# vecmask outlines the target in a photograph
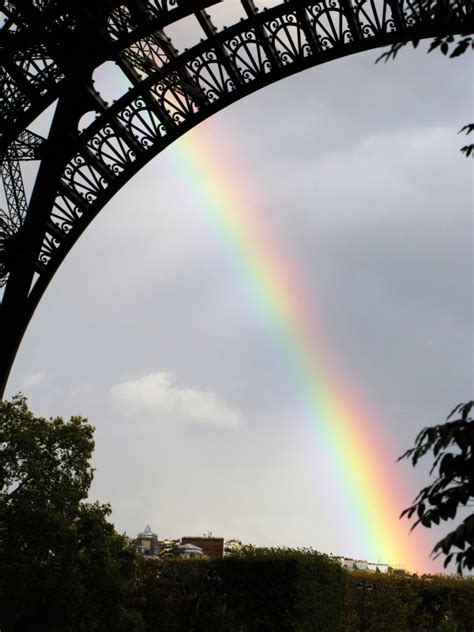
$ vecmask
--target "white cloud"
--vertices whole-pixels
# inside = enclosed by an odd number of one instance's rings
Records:
[[[240,415],[210,390],[205,391],[192,388],[180,388],[174,385],[171,374],[161,372],[146,374],[135,380],[121,383],[112,387],[111,391],[113,399],[120,404],[152,413],[186,417],[198,423],[231,428],[237,427],[240,422]]]
[[[45,370],[41,370],[29,376],[23,383],[20,390],[25,390],[38,385],[44,382],[48,375],[48,372]]]

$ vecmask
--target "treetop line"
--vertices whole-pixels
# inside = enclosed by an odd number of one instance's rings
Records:
[[[260,11],[253,0],[234,0],[241,13],[237,22],[218,31],[212,20],[213,8],[220,0],[46,0],[3,0],[0,4],[1,29],[0,34],[1,92],[0,99],[0,163],[7,207],[0,212],[0,330],[3,334],[0,349],[0,398],[3,393],[16,352],[37,304],[61,263],[86,227],[118,190],[153,157],[195,125],[239,99],[291,74],[344,56],[408,40],[471,33],[474,29],[473,0],[289,0]],[[105,64],[112,64],[123,77],[124,92],[112,105],[105,102],[93,73]],[[166,31],[184,19],[191,20],[200,36],[184,51],[178,53]],[[40,162],[29,202],[23,185],[21,164],[32,159]],[[35,119],[53,105],[54,111],[48,135],[44,138],[28,129]],[[86,113],[92,114],[90,124],[81,126]]]

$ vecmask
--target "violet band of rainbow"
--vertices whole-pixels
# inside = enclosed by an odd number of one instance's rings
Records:
[[[429,567],[429,547],[419,533],[409,534],[409,522],[399,520],[400,511],[413,500],[400,482],[401,466],[395,464],[396,456],[389,450],[380,419],[360,398],[336,364],[336,351],[327,347],[323,328],[317,319],[317,311],[310,303],[304,280],[272,236],[266,217],[261,211],[262,205],[252,177],[233,164],[217,134],[212,135],[196,128],[165,151],[165,158],[192,193],[197,207],[214,238],[225,250],[237,278],[259,319],[277,346],[289,380],[298,392],[314,430],[315,440],[323,442],[337,474],[339,488],[347,507],[353,530],[364,544],[369,559],[403,565],[411,570],[423,570]]]

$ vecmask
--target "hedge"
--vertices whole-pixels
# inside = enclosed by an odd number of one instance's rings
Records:
[[[144,632],[255,632],[259,631],[338,632],[359,632],[365,624],[365,632],[472,632],[474,628],[474,580],[442,577],[429,580],[369,573],[346,572],[337,562],[317,552],[283,549],[253,549],[240,556],[227,557],[222,560],[193,559],[143,560],[138,579],[131,596],[131,608],[141,614]]]

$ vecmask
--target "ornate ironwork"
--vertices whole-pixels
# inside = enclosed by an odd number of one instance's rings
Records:
[[[259,12],[253,0],[240,0],[242,18],[227,28],[218,31],[210,15],[217,0],[101,0],[93,3],[73,0],[4,0],[0,6],[1,95],[0,100],[0,159],[8,210],[0,211],[0,284],[5,285],[0,311],[2,338],[0,357],[0,395],[17,349],[30,317],[50,280],[75,241],[110,198],[147,162],[191,127],[237,100],[269,84],[299,71],[343,56],[405,40],[473,32],[474,8],[471,0],[289,0]],[[94,80],[94,71],[106,62],[113,62],[130,87],[113,104],[107,104]],[[185,18],[194,20],[195,29],[189,30],[189,48],[179,53],[168,36],[168,28]],[[56,101],[56,108],[46,142],[27,129],[37,116]],[[31,197],[28,205],[21,176],[21,160],[41,159]],[[95,112],[96,118],[79,132],[79,121],[86,112]]]

